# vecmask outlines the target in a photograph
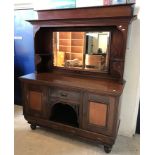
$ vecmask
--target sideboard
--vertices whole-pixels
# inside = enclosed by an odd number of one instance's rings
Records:
[[[120,114],[120,97],[123,92],[125,82],[123,78],[126,46],[128,27],[133,18],[133,4],[129,4],[127,5],[122,5],[98,7],[72,9],[50,10],[38,11],[38,20],[28,20],[34,27],[35,56],[36,70],[37,72],[20,77],[23,97],[23,113],[25,118],[28,122],[33,130],[38,126],[46,127],[82,138],[94,142],[100,143],[104,145],[104,149],[107,153],[111,152],[112,147],[115,142],[120,122],[119,116]],[[97,36],[98,41],[102,44],[103,40],[98,40],[100,34],[102,39],[106,34],[109,40],[105,51],[102,45],[92,43],[96,41],[93,37]],[[90,57],[92,61],[86,62],[86,57]],[[97,50],[94,48],[98,45]],[[67,62],[69,66],[65,66]]]

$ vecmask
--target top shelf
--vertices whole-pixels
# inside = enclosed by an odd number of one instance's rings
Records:
[[[29,22],[34,23],[32,22],[47,21],[59,20],[74,19],[82,19],[103,18],[118,18],[122,17],[126,18],[129,17],[133,17],[133,7],[134,3],[130,4],[119,5],[105,6],[94,7],[76,8],[65,9],[49,10],[43,10],[37,11],[38,13],[38,19],[36,20],[29,20]]]

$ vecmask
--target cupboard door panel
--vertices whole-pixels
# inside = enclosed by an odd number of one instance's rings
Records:
[[[26,90],[26,100],[25,109],[27,109],[26,112],[27,110],[27,115],[35,117],[45,118],[46,117],[46,113],[47,99],[47,88],[43,86],[38,85],[38,86],[33,84],[29,84],[25,86]]]
[[[103,134],[110,136],[113,136],[113,130],[117,123],[117,118],[116,120],[117,114],[117,107],[118,103],[116,102],[116,98],[111,96],[95,94],[91,93],[86,93],[84,98],[83,117],[83,128],[90,131],[98,133]]]
[[[89,123],[92,124],[98,125],[100,126],[104,126],[106,125],[107,109],[107,105],[105,104],[94,102],[90,102],[89,105]]]
[[[34,110],[41,111],[42,107],[42,93],[41,92],[31,91],[29,93],[29,98],[30,108]]]

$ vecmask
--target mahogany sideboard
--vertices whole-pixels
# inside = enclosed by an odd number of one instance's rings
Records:
[[[124,84],[123,75],[125,55],[127,35],[128,26],[133,18],[133,4],[127,5],[108,6],[72,9],[50,10],[38,11],[38,20],[28,20],[34,26],[34,30],[36,73],[29,74],[20,77],[23,97],[23,115],[30,125],[32,129],[36,129],[36,126],[42,126],[80,137],[87,140],[103,144],[105,152],[109,153],[116,139],[120,121],[119,119],[120,111],[120,105],[119,100],[124,88]],[[108,58],[108,69],[104,72],[95,71],[83,69],[61,67],[54,65],[54,45],[53,40],[54,32],[82,32],[92,31],[108,31],[111,33],[110,48]]]

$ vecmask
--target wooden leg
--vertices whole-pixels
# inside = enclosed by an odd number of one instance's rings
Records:
[[[104,150],[106,153],[110,153],[112,149],[112,146],[104,146]]]
[[[31,124],[30,126],[32,130],[35,130],[36,129],[36,125],[35,124]]]

